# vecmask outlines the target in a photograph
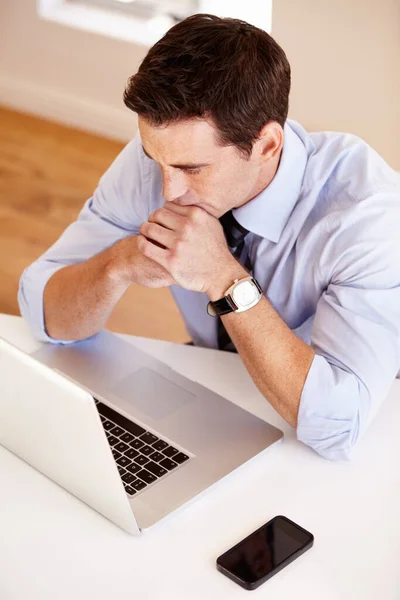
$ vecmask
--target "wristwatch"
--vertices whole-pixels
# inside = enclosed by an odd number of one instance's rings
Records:
[[[236,279],[231,287],[225,292],[224,297],[219,300],[207,303],[207,311],[210,316],[221,316],[231,312],[244,312],[257,304],[263,295],[263,290],[255,278],[249,276],[239,280]]]

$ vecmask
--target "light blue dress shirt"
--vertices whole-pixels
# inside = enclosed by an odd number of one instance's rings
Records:
[[[284,145],[279,169],[270,185],[255,198],[233,212],[239,223],[251,232],[246,238],[256,277],[277,312],[297,335],[312,346],[316,353],[302,392],[298,420],[297,437],[329,459],[347,458],[352,447],[375,415],[400,367],[400,177],[376,152],[361,139],[353,135],[334,132],[309,133],[297,122],[288,119],[284,128]],[[43,290],[49,278],[60,268],[83,261],[107,248],[121,238],[137,234],[140,225],[156,209],[164,205],[161,173],[158,165],[144,154],[138,133],[127,145],[102,177],[93,195],[85,204],[76,222],[70,225],[55,244],[22,274],[18,296],[21,313],[39,340],[53,342],[46,334],[43,315]],[[217,321],[206,312],[207,295],[172,286],[171,290],[195,345],[217,348]]]

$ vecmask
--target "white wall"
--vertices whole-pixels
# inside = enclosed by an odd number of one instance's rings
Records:
[[[399,33],[400,7],[397,0],[317,0],[274,0],[272,34],[285,50],[292,67],[293,82],[289,116],[299,121],[309,130],[335,130],[352,132],[364,138],[396,169],[400,171],[400,37]],[[125,140],[131,138],[136,126],[135,116],[122,104],[122,94],[127,78],[136,71],[146,51],[145,47],[76,30],[37,18],[35,0],[0,1],[0,102],[27,111]]]
[[[37,16],[35,0],[0,1],[0,103],[7,103],[17,108],[121,139],[130,139],[136,129],[136,117],[122,103],[122,95],[127,78],[136,71],[146,51],[145,46],[139,46],[42,20]]]
[[[298,120],[310,130],[326,130],[349,131],[363,138],[377,150],[396,170],[400,171],[400,1],[393,0],[275,0],[274,4],[271,34],[285,50],[292,68],[292,93],[290,99],[290,116]]]

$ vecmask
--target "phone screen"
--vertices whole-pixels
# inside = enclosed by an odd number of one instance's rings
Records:
[[[284,563],[288,564],[290,557],[303,549],[305,550],[312,545],[313,541],[312,535],[285,517],[277,516],[217,559],[217,564],[224,570],[251,586],[260,580],[265,580],[268,576],[279,570]]]

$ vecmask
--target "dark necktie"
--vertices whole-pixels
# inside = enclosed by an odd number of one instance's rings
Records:
[[[229,211],[220,218],[219,220],[223,228],[226,240],[232,254],[251,275],[252,267],[249,256],[245,247],[245,238],[249,231],[240,225],[233,216],[232,211]],[[224,326],[220,317],[218,317],[218,323],[217,327],[218,337],[218,349],[233,352],[237,352],[237,351]]]

